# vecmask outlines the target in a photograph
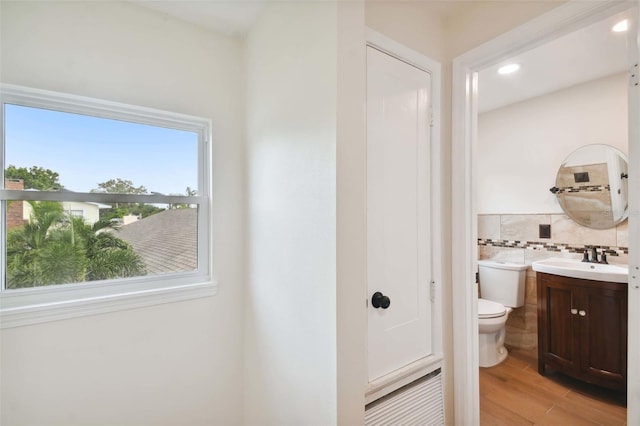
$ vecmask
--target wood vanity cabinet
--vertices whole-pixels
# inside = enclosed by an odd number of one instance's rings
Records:
[[[627,284],[585,280],[537,272],[538,353],[538,370],[543,376],[547,367],[583,381],[616,390],[626,390],[627,380]]]

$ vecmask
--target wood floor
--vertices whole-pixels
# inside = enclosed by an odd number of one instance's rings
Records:
[[[626,397],[624,393],[612,391],[582,383],[560,374],[539,375],[537,371],[537,361],[531,353],[511,349],[509,357],[499,366],[488,368],[480,368],[480,417],[482,426],[497,425],[546,425],[569,426],[596,425],[626,425]]]

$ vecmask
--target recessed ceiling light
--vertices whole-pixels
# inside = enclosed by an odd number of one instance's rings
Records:
[[[502,75],[510,74],[519,70],[520,69],[520,65],[515,63],[511,64],[510,64],[500,67],[497,72]]]
[[[615,32],[624,32],[628,30],[628,20],[626,19],[623,20],[617,23],[612,27],[612,31]]]

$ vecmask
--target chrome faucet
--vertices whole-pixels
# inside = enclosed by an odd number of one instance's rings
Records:
[[[590,262],[594,263],[598,263],[598,255],[596,247],[594,247],[596,246],[592,247],[592,251],[591,258]]]

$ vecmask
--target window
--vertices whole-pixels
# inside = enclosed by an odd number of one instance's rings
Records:
[[[209,295],[215,292],[211,271],[211,194],[210,121],[205,119],[92,99],[5,85],[2,89],[2,144],[0,156],[4,177],[0,183],[0,244],[1,318],[3,327],[99,312]]]

